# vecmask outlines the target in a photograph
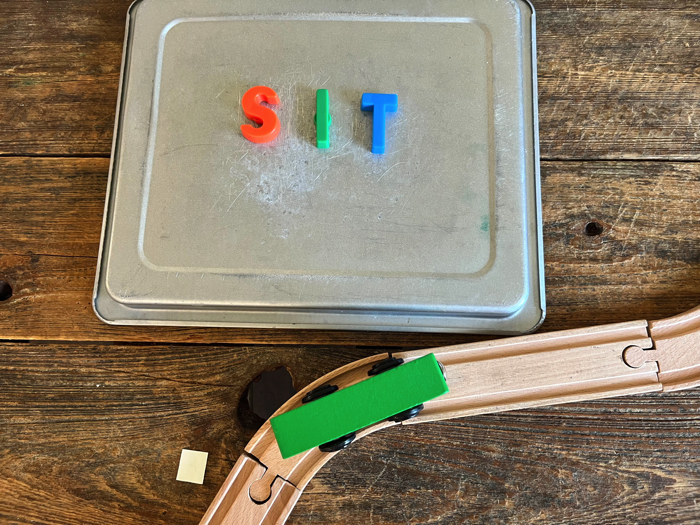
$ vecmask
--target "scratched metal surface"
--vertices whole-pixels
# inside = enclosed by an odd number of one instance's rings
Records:
[[[196,325],[300,327],[517,333],[533,329],[544,317],[534,54],[534,15],[528,4],[512,0],[460,2],[395,2],[379,11],[373,2],[206,2],[142,0],[130,12],[94,309],[106,322]],[[238,129],[247,122],[239,103],[247,88],[262,84],[274,88],[282,101],[275,109],[283,125],[280,135],[270,144],[258,145],[245,140]],[[400,111],[387,117],[387,154],[371,154],[372,115],[359,111],[362,92],[398,93]],[[330,90],[332,122],[330,150],[315,148],[315,91],[321,87]]]

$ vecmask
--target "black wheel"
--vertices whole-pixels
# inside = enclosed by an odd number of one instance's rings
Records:
[[[400,422],[408,420],[414,418],[423,410],[424,406],[425,405],[421,404],[420,405],[399,413],[395,415],[388,418],[388,421],[396,422]]]
[[[374,376],[380,374],[396,367],[404,363],[403,359],[390,356],[382,361],[375,364],[372,367],[368,372],[368,376]]]
[[[355,431],[349,434],[337,439],[319,446],[319,450],[326,453],[335,452],[342,450],[348,447],[354,440],[356,436]]]
[[[336,385],[332,385],[328,384],[316,388],[306,394],[302,400],[302,404],[305,404],[315,400],[326,396],[338,390],[340,388]]]

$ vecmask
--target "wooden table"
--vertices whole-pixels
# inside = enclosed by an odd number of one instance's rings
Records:
[[[426,347],[474,340],[467,336],[234,329],[110,327],[97,320],[91,306],[128,0],[5,0],[0,6],[0,276],[14,291],[0,306],[0,523],[103,524],[196,524],[255,429],[237,413],[245,385],[261,371],[287,366],[298,387],[347,362],[391,348]],[[543,331],[673,315],[700,303],[700,6],[695,0],[542,0],[537,2],[543,205],[548,316]],[[428,424],[376,433],[335,457],[307,489],[289,523],[684,523],[700,520],[700,390],[672,394],[640,396]],[[181,448],[209,451],[209,463],[203,487],[175,481]]]

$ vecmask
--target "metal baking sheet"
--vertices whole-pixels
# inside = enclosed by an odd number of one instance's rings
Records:
[[[545,318],[539,192],[534,10],[521,0],[426,1],[243,1],[139,0],[131,7],[128,18],[119,100],[94,306],[97,315],[108,323],[521,333],[534,329]],[[241,110],[241,96],[254,85],[267,85],[277,92],[282,102],[274,108],[283,126],[278,138],[267,144],[252,144],[241,135],[240,126],[249,122]],[[397,93],[400,109],[387,117],[386,154],[372,154],[372,115],[359,109],[364,92]],[[332,119],[330,149],[315,146],[315,91],[329,89]]]

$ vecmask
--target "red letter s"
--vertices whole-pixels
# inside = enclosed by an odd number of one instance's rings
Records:
[[[280,122],[276,114],[272,109],[260,105],[261,101],[272,105],[276,105],[280,103],[279,97],[273,89],[265,86],[257,86],[249,89],[242,98],[242,108],[247,118],[261,125],[260,127],[256,128],[249,124],[241,125],[241,130],[244,137],[254,143],[266,143],[272,141],[279,134],[281,127]]]

